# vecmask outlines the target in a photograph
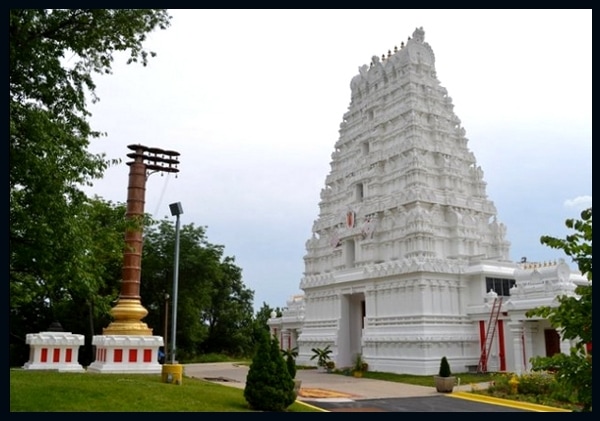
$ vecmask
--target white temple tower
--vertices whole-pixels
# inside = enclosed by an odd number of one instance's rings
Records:
[[[474,261],[493,260],[499,279],[508,261],[509,243],[505,238],[505,226],[497,221],[495,205],[487,198],[483,172],[468,147],[464,129],[453,111],[452,99],[436,77],[434,52],[424,40],[424,29],[417,28],[407,42],[381,58],[374,56],[369,66],[363,65],[351,82],[351,103],[343,118],[319,205],[320,211],[306,246],[305,272],[299,287],[305,292],[305,319],[298,341],[301,357],[309,357],[310,348],[331,345],[336,351],[336,366],[350,365],[355,354],[361,352],[374,370],[421,374],[436,372],[442,355],[452,358],[455,364],[474,365],[479,358],[478,327],[464,314],[469,301],[467,284],[476,277],[464,275]],[[483,284],[477,291],[479,299],[487,292]]]
[[[494,204],[487,197],[483,173],[468,145],[464,130],[453,110],[452,100],[436,78],[434,52],[424,40],[423,28],[417,28],[407,43],[359,68],[359,73],[351,80],[351,103],[343,118],[320,201],[318,219],[314,221],[311,238],[306,242],[305,271],[299,286],[305,293],[290,300],[281,317],[272,317],[268,322],[271,332],[279,338],[282,349],[298,346],[297,364],[314,365],[312,348],[331,347],[336,368],[350,367],[358,352],[373,371],[426,375],[437,374],[441,357],[446,355],[454,373],[469,371],[520,372],[530,370],[530,357],[569,351],[570,343],[562,340],[547,319],[526,317],[529,309],[540,306],[556,306],[558,295],[574,295],[575,285],[588,283],[584,276],[561,260],[553,262],[510,262],[506,227],[498,221]]]

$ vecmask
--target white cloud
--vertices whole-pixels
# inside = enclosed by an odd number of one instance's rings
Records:
[[[586,209],[592,206],[592,196],[585,195],[583,196],[579,196],[572,199],[568,199],[564,201],[564,206],[570,208],[576,208],[581,210]]]

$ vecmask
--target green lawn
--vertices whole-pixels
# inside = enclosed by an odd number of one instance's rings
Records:
[[[363,377],[373,379],[404,383],[430,387],[435,387],[434,379],[432,375],[425,376],[404,374],[399,374],[371,371],[363,372]],[[493,373],[459,373],[452,375],[460,379],[460,384],[464,385],[488,382],[493,380]]]
[[[181,385],[163,383],[160,374],[111,374],[89,373],[59,373],[54,371],[27,370],[16,368],[10,370],[10,412],[252,412],[244,398],[242,389],[216,384],[199,379],[184,377]],[[433,376],[423,376],[366,371],[362,377],[367,378],[434,387]],[[493,396],[516,400],[522,400],[574,410],[578,406],[555,400],[550,396],[495,395]],[[495,374],[459,373],[454,375],[460,378],[463,385],[480,383],[494,380]],[[288,408],[288,412],[319,412],[318,409],[296,402]],[[475,392],[485,394],[485,390],[478,390]],[[335,375],[344,375],[339,370]]]
[[[243,389],[220,385],[198,379],[184,377],[181,386],[162,382],[161,374],[116,374],[94,373],[59,373],[55,371],[47,371],[16,369],[10,369],[10,412],[254,412],[249,407],[243,395]],[[312,407],[297,402],[288,407],[288,412],[320,412]]]

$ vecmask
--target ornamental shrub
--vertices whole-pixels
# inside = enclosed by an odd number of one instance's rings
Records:
[[[293,379],[295,379],[297,369],[296,366],[296,361],[295,359],[298,355],[298,351],[297,347],[285,350],[280,350],[285,360],[288,371]]]
[[[286,367],[291,378],[294,379],[296,374],[296,366],[295,359],[291,356],[289,354],[286,358],[285,363],[286,361]]]
[[[277,339],[274,337],[269,338],[269,333],[265,331],[260,333],[259,343],[248,372],[244,392],[244,397],[252,409],[263,411],[276,411],[281,412],[286,410],[296,399],[296,394],[294,390],[294,381],[290,375],[283,356],[282,356]]]
[[[443,356],[440,363],[439,373],[439,377],[450,377],[451,375],[451,371],[449,363],[446,357],[447,356]]]

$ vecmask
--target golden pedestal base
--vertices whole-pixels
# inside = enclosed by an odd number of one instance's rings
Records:
[[[140,300],[132,299],[119,299],[118,303],[111,310],[111,314],[115,320],[109,324],[109,326],[103,329],[103,335],[128,335],[151,336],[154,331],[141,321],[149,312],[141,305]]]

